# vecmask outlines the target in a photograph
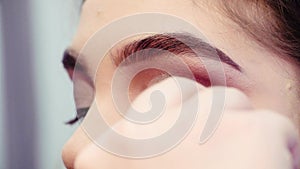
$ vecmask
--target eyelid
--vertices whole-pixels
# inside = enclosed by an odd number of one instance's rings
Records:
[[[150,80],[150,81],[147,85],[147,87],[149,87],[153,85],[162,81],[163,80],[168,78],[169,77],[171,76],[169,75],[164,73],[164,74],[159,75],[156,77]]]
[[[134,52],[132,48],[127,50],[125,53],[130,53],[130,55],[123,58],[122,59],[118,66],[124,66],[126,69],[121,69],[124,76],[128,74],[124,71],[135,72],[136,65],[142,64],[154,64],[157,66],[163,64],[163,68],[168,68],[169,71],[175,72],[177,73],[172,75],[187,78],[191,78],[191,80],[194,80],[202,85],[207,87],[211,86],[211,82],[206,69],[208,65],[214,65],[217,60],[204,57],[200,59],[199,57],[191,56],[192,54],[185,52],[173,53],[166,49],[140,49]],[[145,86],[150,86],[170,76],[167,72],[159,74],[161,75],[155,77],[148,82]],[[123,48],[119,47],[114,49],[111,53],[115,54],[115,53],[119,54],[123,51],[124,45]],[[188,67],[191,72],[181,71],[182,63]],[[202,59],[206,59],[206,65],[203,64]],[[214,85],[224,85],[220,80],[221,82]],[[230,65],[224,64],[230,69]],[[190,77],[190,73],[193,73],[193,77]],[[117,57],[117,55],[113,55],[113,57]],[[217,71],[213,71],[213,73],[217,73]],[[125,55],[123,52],[121,55]],[[177,57],[180,57],[179,61]]]

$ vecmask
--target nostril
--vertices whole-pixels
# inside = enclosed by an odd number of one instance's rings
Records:
[[[291,153],[293,161],[293,169],[300,169],[300,152],[299,141],[296,139],[291,139],[288,145],[289,151]]]

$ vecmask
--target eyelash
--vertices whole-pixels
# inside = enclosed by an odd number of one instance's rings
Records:
[[[65,124],[69,125],[73,125],[81,121],[86,115],[89,109],[89,107],[85,107],[87,108],[81,108],[76,110],[76,117],[66,122]]]

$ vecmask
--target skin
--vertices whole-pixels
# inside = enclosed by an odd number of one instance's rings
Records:
[[[78,29],[70,48],[78,53],[93,34],[102,27],[119,18],[141,12],[158,12],[177,16],[196,26],[202,32],[212,45],[220,49],[243,68],[243,73],[238,73],[229,69],[226,73],[235,75],[229,81],[231,87],[237,89],[231,89],[228,95],[239,93],[237,97],[228,97],[234,108],[227,109],[219,129],[210,142],[199,148],[192,133],[181,146],[168,154],[157,158],[139,161],[124,159],[108,154],[93,144],[80,127],[76,131],[66,144],[63,150],[63,159],[67,168],[139,168],[143,167],[156,168],[164,167],[181,168],[185,167],[192,168],[202,167],[211,168],[222,168],[214,164],[216,159],[223,168],[240,168],[238,161],[250,168],[274,168],[279,165],[288,168],[293,165],[293,154],[288,148],[288,142],[297,138],[293,125],[299,126],[298,110],[299,96],[296,86],[300,86],[297,77],[299,70],[292,60],[277,55],[259,45],[245,34],[242,30],[217,10],[217,4],[203,0],[195,2],[188,0],[161,0],[141,1],[133,0],[129,1],[119,0],[87,0],[84,4]],[[98,97],[100,102],[106,103],[103,109],[104,115],[112,126],[121,120],[114,112],[110,90],[106,90],[110,84],[112,74],[115,69],[108,53],[101,65],[102,69],[97,72],[96,91],[107,91],[100,94],[96,92],[96,98]],[[141,82],[137,79],[131,88],[135,90],[133,98],[140,94],[145,88],[139,88]],[[168,166],[172,161],[181,159],[183,166]],[[166,81],[158,84],[158,88],[163,89],[171,82]],[[195,130],[199,132],[203,127],[203,121],[199,120],[198,125]],[[223,159],[219,156],[220,152],[229,153],[228,158]],[[262,153],[261,160],[249,158],[256,154]],[[288,154],[288,160],[280,156],[270,156],[274,154]],[[91,70],[94,64],[88,60],[84,60]],[[235,147],[230,150],[226,148],[233,142],[237,143]],[[267,146],[270,148],[271,152],[259,152]],[[234,137],[226,138],[224,133],[230,133]],[[270,120],[273,124],[269,126],[263,122]],[[209,93],[202,87],[198,92]],[[129,127],[125,125],[121,127],[125,131]],[[250,139],[255,140],[252,144],[246,141]],[[236,109],[239,105],[247,105],[242,108]],[[237,136],[247,136],[248,139],[243,139]],[[250,146],[240,151],[245,144]],[[255,124],[250,127],[242,123]],[[262,165],[260,160],[269,161]],[[198,164],[199,159],[203,159],[201,165]],[[246,155],[241,157],[238,153]],[[289,117],[289,121],[283,117]],[[203,99],[204,103],[210,104]],[[134,131],[135,136],[139,133]],[[140,104],[143,108],[142,100]],[[232,163],[237,165],[228,165]]]
[[[193,99],[198,98],[203,105],[198,111],[200,115],[194,127],[187,137],[175,148],[165,154],[151,158],[140,160],[136,160],[115,156],[100,149],[94,144],[89,144],[80,152],[75,161],[74,167],[79,169],[84,168],[92,169],[103,168],[127,168],[134,169],[143,168],[147,169],[154,168],[206,168],[213,169],[224,168],[228,169],[251,168],[266,169],[264,168],[280,169],[284,168],[288,169],[295,168],[299,168],[297,161],[299,155],[295,152],[299,152],[298,136],[295,128],[287,118],[271,111],[263,110],[254,110],[246,96],[238,90],[231,88],[226,89],[227,96],[232,99],[227,99],[225,110],[222,120],[218,129],[206,144],[199,145],[199,131],[202,131],[209,107],[213,88],[207,89],[199,85],[198,94],[190,97]],[[166,114],[171,115],[171,119],[169,118],[163,120],[162,125],[152,127],[151,129],[144,128],[142,129],[134,127],[122,120],[118,121],[113,127],[127,136],[133,138],[142,138],[151,135],[153,131],[158,133],[168,127],[168,123],[172,118],[178,107],[174,106],[178,101],[178,97],[173,97],[179,94],[174,86],[173,79],[168,79],[153,86],[145,91],[135,100],[133,104],[138,104],[137,109],[139,110],[145,108],[147,104],[144,100],[149,94],[158,89],[164,92],[165,96],[174,99],[167,99],[167,105],[172,105],[170,110],[167,107]],[[127,149],[136,149],[125,144],[121,146]],[[182,92],[192,93],[197,91],[187,89]],[[178,79],[178,81],[188,81],[185,79]],[[265,121],[271,121],[271,123],[265,123]],[[173,162],[178,160],[178,164]],[[105,134],[101,137],[105,138]]]

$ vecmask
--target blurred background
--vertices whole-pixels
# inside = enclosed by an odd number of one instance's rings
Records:
[[[72,94],[73,94],[72,84],[64,70],[61,62],[63,50],[70,44],[78,22],[81,2],[80,0],[0,0],[0,115],[0,169],[60,169],[64,168],[61,158],[61,150],[63,145],[70,136],[75,128],[75,126],[67,126],[63,123],[69,120],[75,115],[75,111]]]

